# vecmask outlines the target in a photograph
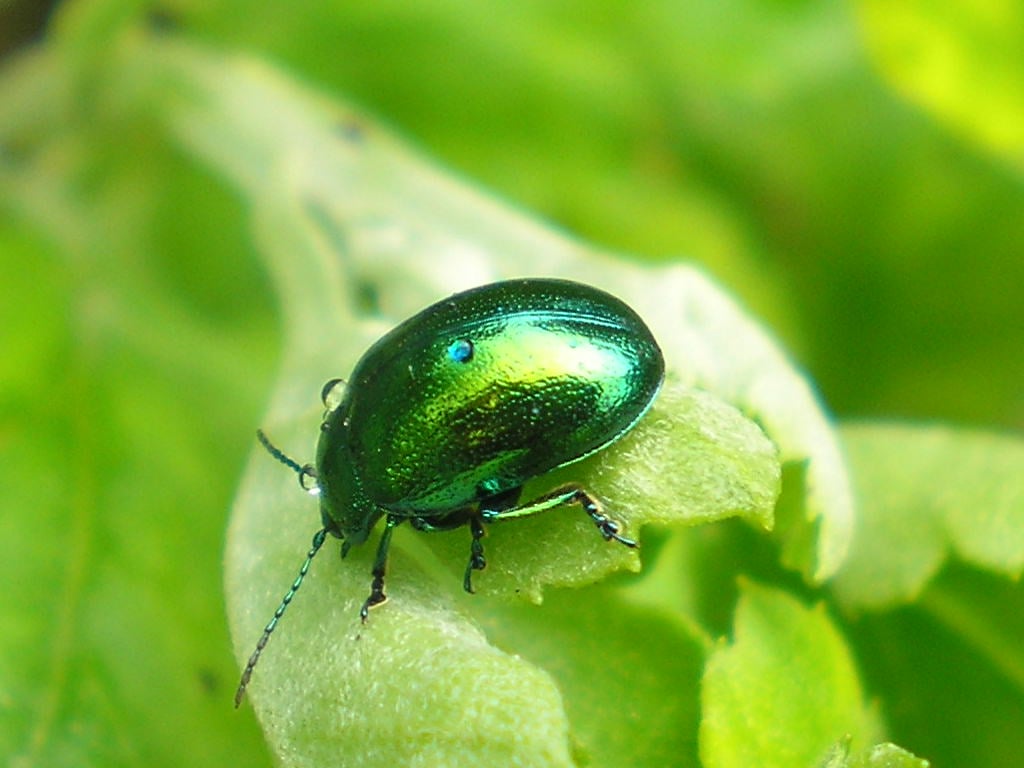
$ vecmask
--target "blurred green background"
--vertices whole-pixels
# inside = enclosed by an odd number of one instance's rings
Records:
[[[252,715],[227,709],[236,672],[221,611],[220,552],[235,481],[250,450],[278,357],[274,294],[252,250],[246,206],[199,162],[182,154],[140,106],[112,87],[108,46],[125,29],[144,27],[265,58],[324,91],[354,99],[454,171],[592,242],[655,260],[686,258],[701,263],[779,334],[839,417],[898,416],[1019,430],[1024,422],[1024,12],[1014,1],[916,3],[693,0],[682,2],[356,3],[140,2],[90,0],[58,4],[0,2],[0,465],[5,510],[0,531],[0,583],[9,589],[0,649],[0,746],[28,765],[99,765],[266,764]],[[893,719],[895,740],[940,764],[963,765],[961,746],[924,726],[927,716],[905,702]]]

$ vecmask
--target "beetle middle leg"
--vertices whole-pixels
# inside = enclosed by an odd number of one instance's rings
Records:
[[[481,510],[484,522],[512,519],[527,516],[560,506],[579,503],[594,523],[605,540],[614,540],[633,549],[638,546],[636,541],[620,534],[621,527],[619,523],[606,515],[599,501],[589,492],[579,485],[571,484],[559,488],[524,504],[501,510]]]
[[[464,575],[463,589],[469,593],[473,593],[471,578],[473,570],[483,570],[486,566],[486,562],[482,540],[485,533],[481,514],[475,514],[469,518],[469,525],[472,536],[470,557]]]
[[[440,518],[414,517],[409,520],[416,530],[427,532],[435,532],[452,530],[468,523],[471,533],[470,556],[464,574],[463,588],[467,593],[475,593],[472,584],[472,572],[486,569],[486,561],[482,540],[486,533],[483,522],[498,518],[505,511],[515,508],[521,493],[521,488],[517,487],[487,497],[480,501],[478,509],[470,508],[459,509]]]
[[[481,514],[470,508],[464,508],[439,519],[430,519],[422,517],[414,517],[410,519],[411,525],[417,530],[423,532],[437,532],[454,530],[468,524],[472,535],[469,560],[466,568],[463,585],[466,592],[473,593],[471,575],[473,570],[482,570],[487,566],[482,541],[485,532],[483,527]]]

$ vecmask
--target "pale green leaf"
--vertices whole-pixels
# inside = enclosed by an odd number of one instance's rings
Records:
[[[670,380],[707,390],[755,419],[778,446],[782,462],[806,467],[805,483],[795,491],[794,511],[781,532],[787,562],[819,580],[836,571],[845,555],[852,519],[845,470],[829,424],[812,389],[766,332],[700,272],[686,265],[643,269],[592,249],[503,206],[445,176],[346,105],[311,94],[268,67],[242,57],[217,57],[192,47],[150,45],[135,53],[148,57],[164,76],[183,79],[182,98],[166,117],[183,142],[238,185],[255,206],[256,226],[279,283],[289,323],[288,354],[309,361],[320,356],[320,370],[343,376],[367,340],[380,333],[380,326],[356,335],[347,323],[357,313],[356,302],[369,295],[382,316],[399,320],[448,293],[497,278],[536,274],[573,278],[612,290],[642,313],[664,348]],[[275,415],[294,414],[298,402],[277,397],[272,408]],[[316,258],[322,267],[303,266],[303,251]],[[326,336],[336,341],[327,350],[319,340]],[[310,300],[309,290],[317,290],[323,301]]]
[[[670,373],[652,412],[626,439],[570,471],[572,478],[597,490],[632,532],[651,522],[692,524],[738,515],[770,528],[779,482],[777,448],[740,409],[762,401],[761,424],[770,420],[770,405],[790,392],[814,406],[808,388],[762,331],[708,280],[692,269],[644,270],[585,249],[448,181],[350,111],[315,100],[278,75],[240,59],[212,59],[189,48],[164,48],[156,60],[187,76],[190,94],[200,85],[210,92],[175,104],[166,117],[182,139],[236,183],[252,204],[257,237],[282,297],[287,341],[282,376],[266,426],[277,443],[293,454],[312,453],[320,410],[314,405],[323,379],[347,374],[361,350],[394,321],[458,286],[526,272],[567,276],[608,287],[644,312],[664,342]],[[395,535],[388,586],[391,602],[360,628],[357,608],[368,592],[370,546],[353,551],[346,563],[322,555],[290,615],[253,680],[251,694],[273,747],[288,765],[319,765],[344,744],[360,743],[350,760],[356,765],[457,763],[469,754],[486,763],[499,753],[527,765],[563,765],[581,749],[605,765],[625,765],[624,743],[586,737],[586,727],[568,720],[559,688],[573,685],[490,645],[479,627],[489,593],[539,598],[543,586],[588,584],[615,569],[639,567],[635,552],[602,541],[582,514],[554,514],[491,528],[487,541],[489,569],[477,582],[481,594],[469,599],[459,589],[468,546],[461,532],[427,538],[405,529]],[[227,594],[240,657],[244,659],[295,571],[317,519],[315,504],[302,504],[292,476],[259,451],[244,478],[227,543]],[[819,430],[826,460],[831,442],[818,410],[808,420],[788,412],[777,415],[781,428],[799,436],[805,423]],[[598,698],[608,710],[624,704],[606,689]],[[459,728],[471,701],[475,729]],[[582,596],[580,606],[600,607],[594,597]],[[548,658],[553,670],[566,662]]]

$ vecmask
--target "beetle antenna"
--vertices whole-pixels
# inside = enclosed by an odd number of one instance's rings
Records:
[[[323,544],[328,530],[322,527],[313,537],[311,547],[297,577],[274,613],[272,618],[266,625],[260,638],[243,671],[234,699],[235,708],[239,708],[254,669],[273,632],[288,606],[300,587],[311,565],[313,559]]]
[[[258,440],[269,453],[279,462],[287,466],[300,475],[307,473],[308,469],[287,455],[273,444],[261,429],[257,429],[256,434]]]
[[[274,445],[260,428],[256,430],[257,437],[259,441],[271,456],[297,473],[300,486],[309,493],[316,495],[321,491],[316,481],[316,472],[314,466],[310,464],[301,465]]]

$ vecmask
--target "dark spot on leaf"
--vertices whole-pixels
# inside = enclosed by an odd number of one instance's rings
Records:
[[[0,164],[12,169],[24,165],[30,154],[30,146],[29,142],[19,138],[14,141],[0,143]]]
[[[166,33],[175,31],[181,27],[181,20],[177,14],[169,8],[157,6],[149,10],[146,16],[146,23],[151,31],[157,33]]]
[[[336,127],[337,135],[347,142],[356,144],[361,143],[365,139],[366,131],[365,125],[353,116],[347,116],[339,121]]]
[[[380,313],[379,290],[377,285],[367,280],[356,280],[353,290],[357,306],[360,312],[367,315],[375,315]]]
[[[200,667],[196,673],[199,686],[203,693],[214,697],[222,688],[220,679],[214,670],[209,667]]]

